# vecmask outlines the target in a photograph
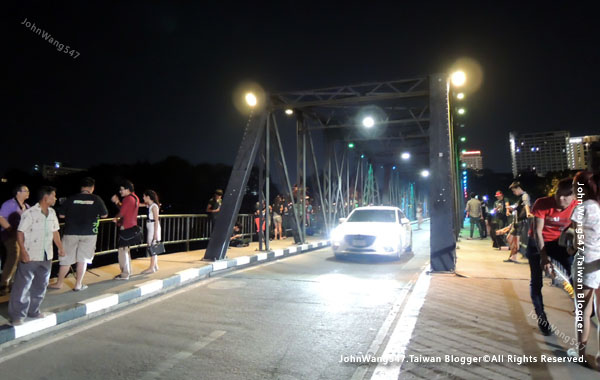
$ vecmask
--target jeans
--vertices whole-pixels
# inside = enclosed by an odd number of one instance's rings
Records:
[[[472,239],[475,225],[478,227],[479,232],[479,236],[480,238],[484,236],[482,232],[482,224],[481,226],[482,221],[480,217],[469,217],[470,223],[470,236]]]
[[[540,263],[541,257],[534,239],[530,237],[527,246],[527,256],[529,263],[531,276],[530,285],[530,294],[535,310],[537,317],[544,315],[544,311],[542,291],[543,283],[543,270]],[[571,268],[573,257],[568,254],[565,247],[558,246],[558,240],[554,241],[544,242],[548,257],[554,259],[563,266],[567,276],[570,277],[571,273]]]
[[[49,280],[51,267],[51,259],[44,261],[32,261],[25,263],[19,261],[15,275],[15,279],[11,293],[8,308],[8,313],[11,321],[22,320],[27,316],[34,317],[40,314],[40,306],[44,298]]]

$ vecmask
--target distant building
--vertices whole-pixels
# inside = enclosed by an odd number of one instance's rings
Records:
[[[569,138],[569,152],[568,161],[569,169],[576,170],[581,170],[590,169],[590,156],[589,158],[591,144],[595,142],[600,142],[600,135],[593,135],[591,136],[573,137]]]
[[[466,151],[461,153],[461,161],[465,164],[464,168],[472,169],[477,170],[482,170],[483,168],[481,151]]]
[[[45,164],[41,165],[36,164],[33,168],[34,172],[40,172],[43,178],[51,180],[59,176],[67,175],[79,172],[85,171],[85,169],[76,168],[64,167],[61,162],[55,162],[54,164],[50,165]]]
[[[544,175],[548,172],[557,171],[568,170],[569,166],[567,158],[570,155],[569,132],[565,131],[556,131],[552,132],[532,132],[524,133],[510,132],[509,135],[513,176],[517,176],[518,173],[526,171],[534,171],[540,175]]]

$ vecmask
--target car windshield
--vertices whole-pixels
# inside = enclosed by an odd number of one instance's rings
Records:
[[[355,210],[350,216],[347,221],[350,222],[376,222],[395,223],[396,221],[395,210]]]

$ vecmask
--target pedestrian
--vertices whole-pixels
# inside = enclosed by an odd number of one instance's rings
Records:
[[[492,246],[495,248],[501,249],[506,246],[506,240],[504,230],[507,225],[506,204],[505,206],[504,195],[499,189],[495,194],[496,200],[490,213],[491,220],[490,225],[490,236],[492,240]]]
[[[416,229],[419,230],[421,229],[421,225],[423,222],[423,204],[420,202],[418,202],[416,210],[417,224],[418,228]]]
[[[143,194],[144,205],[148,208],[148,212],[146,225],[147,233],[147,242],[149,248],[161,241],[161,229],[159,217],[159,199],[157,193],[153,190],[146,190]],[[153,253],[151,250],[147,250],[151,259],[149,267],[141,273],[145,274],[150,274],[159,270],[157,253]]]
[[[492,211],[492,224],[495,224],[496,229],[502,229],[508,225],[507,216],[507,211],[503,193],[498,189],[495,194],[496,200],[494,203],[494,208]]]
[[[581,329],[576,327],[578,356],[585,358],[585,353],[591,326],[591,315],[595,305],[596,315],[600,310],[600,175],[594,175],[590,172],[578,172],[573,181],[573,190],[577,197],[577,205],[571,218],[576,224],[576,242],[577,254],[574,261],[573,270],[577,278],[573,278],[575,285],[575,309],[577,313],[576,321],[582,321]],[[595,358],[596,362],[596,367],[600,367],[600,348]],[[600,346],[600,331],[597,335],[596,347]]]
[[[539,198],[535,203],[531,211],[534,217],[532,227],[529,231],[529,237],[527,245],[527,257],[529,262],[531,278],[530,283],[530,294],[538,320],[538,326],[543,335],[551,335],[551,329],[544,311],[542,292],[543,280],[543,270],[552,276],[553,270],[553,265],[550,259],[552,258],[562,266],[566,272],[567,277],[570,276],[572,260],[566,249],[558,244],[562,231],[568,228],[571,223],[571,216],[576,205],[571,178],[566,178],[559,181],[556,195]]]
[[[42,186],[38,195],[39,202],[32,207],[22,213],[17,233],[17,239],[20,250],[20,258],[15,275],[14,283],[9,300],[8,311],[10,321],[13,326],[21,325],[26,317],[35,318],[40,318],[44,316],[40,311],[40,307],[45,295],[51,269],[53,254],[52,241],[57,246],[59,256],[65,256],[59,232],[59,223],[53,207],[56,201],[56,189],[49,186]]]
[[[73,290],[78,291],[88,288],[82,283],[87,266],[92,262],[95,253],[99,223],[99,218],[107,218],[108,212],[105,203],[100,197],[94,194],[95,182],[94,178],[86,177],[81,181],[81,192],[68,198],[60,210],[60,217],[65,219],[65,225],[63,237],[63,244],[65,252],[65,256],[59,258],[60,265],[56,283],[49,286],[50,289],[61,289],[64,279],[72,265],[76,263],[76,281]]]
[[[120,209],[113,221],[117,223],[118,229],[118,259],[121,273],[114,278],[117,280],[128,280],[131,273],[131,266],[130,247],[136,245],[141,244],[142,238],[140,229],[137,224],[138,211],[139,207],[139,199],[134,192],[134,186],[131,181],[125,180],[119,189],[120,197],[115,194],[111,199],[114,204]]]
[[[210,226],[210,232],[214,227],[215,223],[221,208],[223,192],[221,189],[217,189],[214,194],[212,198],[209,199],[206,211],[208,215]]]
[[[482,226],[481,222],[483,218],[482,213],[481,202],[476,198],[475,193],[471,192],[470,195],[471,199],[467,202],[465,210],[470,223],[470,237],[466,239],[471,241],[473,237],[474,227],[477,226],[479,231],[479,235],[481,239],[483,239]]]
[[[228,244],[232,247],[248,247],[251,239],[248,237],[244,237],[240,224],[236,223],[234,226],[232,235],[230,238],[230,244]]]
[[[282,227],[283,219],[282,221],[283,209],[284,207],[282,198],[279,194],[275,199],[273,206],[273,219],[274,235],[274,239],[278,240],[282,239]]]
[[[506,262],[517,262],[517,253],[521,247],[522,241],[527,239],[527,234],[529,230],[529,222],[533,217],[530,210],[531,202],[530,198],[527,192],[524,191],[519,181],[515,181],[508,187],[518,199],[517,203],[508,210],[513,211],[513,225],[510,234],[512,237],[511,250],[508,259],[504,260]],[[526,242],[522,244],[526,247]]]
[[[487,203],[487,196],[483,195],[481,199],[482,218],[481,220],[482,230],[483,234],[482,237],[485,238],[488,236],[489,232],[489,224],[488,220],[489,216],[489,209]]]
[[[0,296],[8,294],[11,281],[13,279],[20,257],[20,247],[17,241],[17,231],[21,218],[22,213],[30,207],[25,201],[29,198],[30,191],[26,185],[18,185],[13,190],[13,197],[3,203],[0,209],[0,224],[1,228],[0,233],[1,239],[6,251],[6,259],[0,280]]]

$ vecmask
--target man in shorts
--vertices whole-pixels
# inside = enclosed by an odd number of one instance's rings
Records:
[[[513,225],[511,229],[512,241],[510,257],[504,262],[511,262],[518,263],[517,258],[517,254],[522,244],[525,249],[527,242],[527,236],[529,229],[529,222],[533,217],[530,209],[531,205],[531,201],[529,195],[523,189],[519,181],[514,181],[509,187],[513,194],[519,198],[514,208],[515,214]]]
[[[50,289],[60,289],[63,285],[64,279],[72,265],[77,263],[76,276],[76,281],[73,291],[79,291],[88,287],[82,283],[87,265],[92,262],[95,252],[99,222],[99,218],[105,218],[108,214],[105,204],[101,198],[93,194],[95,183],[94,179],[87,177],[81,181],[81,192],[67,199],[60,212],[60,217],[66,219],[65,231],[63,238],[63,244],[66,255],[58,258],[60,265],[57,282],[49,286]]]

